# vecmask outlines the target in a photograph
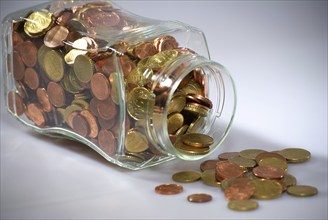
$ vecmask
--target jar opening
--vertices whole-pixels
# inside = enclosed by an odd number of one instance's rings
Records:
[[[230,128],[234,116],[236,99],[234,84],[227,70],[221,65],[211,61],[203,57],[194,55],[189,55],[180,57],[165,68],[159,75],[152,87],[153,92],[158,94],[156,97],[154,110],[149,119],[150,125],[148,131],[154,145],[160,150],[164,152],[168,152],[182,159],[191,160],[195,160],[203,158],[216,149],[224,140]]]

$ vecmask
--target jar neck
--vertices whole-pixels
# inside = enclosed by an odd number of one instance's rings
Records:
[[[152,81],[151,90],[156,95],[154,100],[155,106],[147,115],[148,126],[146,130],[149,138],[152,143],[156,148],[164,153],[174,155],[182,159],[191,160],[195,160],[203,158],[216,149],[223,141],[227,135],[234,117],[236,105],[236,95],[234,83],[228,71],[221,65],[198,55],[183,55],[177,57],[163,68]],[[176,146],[184,133],[195,133],[204,134],[213,138],[214,142],[207,151],[202,152],[182,151]],[[190,109],[186,109],[190,104],[186,98],[186,103],[177,101],[173,101],[177,97],[182,98],[194,93],[211,101],[211,109],[207,106],[198,106],[195,114],[192,104]]]

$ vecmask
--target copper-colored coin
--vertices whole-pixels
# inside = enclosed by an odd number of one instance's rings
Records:
[[[114,118],[116,116],[117,112],[117,108],[115,104],[112,100],[111,98],[107,98],[107,99],[103,101],[99,101],[97,104],[97,109],[99,116],[100,117],[106,120],[110,120]]]
[[[208,202],[212,200],[212,196],[208,194],[202,193],[198,193],[200,194],[192,194],[187,197],[187,199],[189,202],[200,203]]]
[[[40,83],[39,78],[39,76],[37,72],[32,68],[26,68],[25,71],[24,75],[24,79],[23,79],[25,83],[30,89],[34,90],[38,88]]]
[[[42,105],[44,113],[45,112],[50,112],[52,110],[52,106],[49,99],[48,94],[45,88],[38,88],[36,91],[36,93],[39,103]]]
[[[177,48],[178,48],[178,43],[174,37],[167,35],[165,36],[163,36],[156,39],[154,43],[156,48],[158,51],[171,50]]]
[[[222,153],[218,155],[218,159],[221,161],[224,161],[230,159],[228,158],[232,158],[238,156],[239,156],[239,152],[224,152],[226,153]]]
[[[98,117],[98,122],[101,128],[104,129],[111,129],[114,125],[116,121],[115,118],[108,120],[103,119],[100,117]]]
[[[279,153],[271,152],[265,152],[258,154],[255,159],[258,164],[262,159],[272,157],[280,159],[284,161],[286,161],[286,158],[280,154]]]
[[[68,36],[69,32],[69,31],[66,27],[58,25],[56,26],[55,26],[47,32],[44,38],[44,45],[45,45],[50,48],[54,48],[62,46],[64,46],[64,42]]]
[[[252,180],[247,177],[243,176],[241,177],[235,177],[227,179],[224,179],[221,183],[221,188],[224,190],[229,187],[232,186],[248,185],[250,182]]]
[[[47,87],[47,92],[49,97],[50,103],[54,105],[56,107],[60,107],[64,106],[65,102],[65,93],[63,87],[59,84],[54,82],[50,82]]]
[[[22,43],[17,48],[17,49],[19,52],[23,62],[24,62],[26,66],[30,67],[34,67],[37,61],[37,56],[38,50],[36,46],[30,41],[26,41]]]
[[[25,87],[21,81],[15,81],[15,85],[17,90],[18,90],[18,92],[21,96],[23,98],[28,98],[29,96],[29,94],[27,92]]]
[[[285,171],[282,169],[277,167],[269,166],[258,166],[254,168],[253,169],[252,171],[255,176],[267,179],[280,179],[284,177],[284,175]]]
[[[46,117],[42,109],[39,105],[35,103],[30,103],[32,104],[28,104],[27,107],[26,116],[35,123],[36,126],[42,127],[44,126],[46,121]]]
[[[75,132],[84,137],[85,137],[89,134],[90,130],[90,128],[88,122],[84,117],[79,114],[76,114],[72,121],[72,127]]]
[[[113,12],[106,12],[102,10],[100,10],[96,8],[90,8],[81,14],[81,16],[89,25],[97,27],[98,26],[102,26],[107,27],[105,26],[111,27],[115,26],[119,23],[120,19],[119,15],[117,13]]]
[[[156,48],[152,43],[148,42],[147,43],[141,44],[142,45],[136,47],[135,49],[134,47],[134,52],[136,56],[140,59],[142,59],[149,56],[155,55],[157,52]]]
[[[91,86],[91,90],[94,96],[99,100],[104,100],[108,98],[110,94],[109,82],[107,78],[101,73],[96,73],[92,76],[90,86]]]
[[[115,155],[116,149],[116,141],[114,136],[112,132],[108,130],[102,129],[99,131],[98,138],[98,143],[100,147],[107,155],[111,156]]]
[[[19,116],[23,114],[25,110],[25,108],[24,103],[22,98],[18,93],[11,91],[8,94],[8,107],[11,112],[17,114]]]
[[[89,134],[87,135],[92,138],[96,138],[98,135],[98,126],[96,118],[92,113],[91,111],[87,110],[83,110],[80,112],[80,116],[81,115],[85,118],[88,123],[90,130]]]
[[[171,195],[181,193],[183,191],[183,187],[181,185],[177,184],[162,184],[155,187],[155,192],[163,195]]]
[[[14,51],[13,54],[13,71],[14,79],[17,80],[22,80],[24,77],[25,66],[21,57],[17,51]]]
[[[203,173],[206,170],[213,169],[217,168],[216,167],[217,162],[219,162],[219,160],[207,160],[203,161],[200,165],[200,169]]]
[[[207,98],[203,96],[198,94],[199,95],[195,94],[188,94],[186,97],[187,102],[193,102],[197,103],[201,105],[203,105],[210,109],[213,107],[212,101]]]
[[[14,47],[16,46],[24,41],[20,35],[17,31],[13,31],[12,36],[12,42]]]
[[[236,200],[246,200],[251,198],[255,191],[255,187],[249,184],[235,184],[226,188],[224,191],[225,198],[229,201]]]
[[[244,172],[242,168],[239,166],[235,164],[228,161],[221,161],[217,163],[216,168],[216,176],[217,180],[221,180],[235,177],[239,177],[243,176]]]

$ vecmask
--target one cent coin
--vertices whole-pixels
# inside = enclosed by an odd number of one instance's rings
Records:
[[[52,106],[49,99],[48,94],[45,88],[38,88],[36,91],[36,93],[39,103],[42,105],[44,113],[45,112],[50,112],[52,110]]]
[[[11,91],[8,94],[8,107],[11,112],[17,114],[19,116],[23,114],[25,110],[25,106],[22,98],[18,93]]]
[[[22,60],[27,67],[33,67],[36,65],[37,61],[37,56],[38,50],[34,43],[33,43],[30,41],[26,41],[22,43],[17,48],[19,52],[22,59]]]
[[[24,82],[30,89],[34,90],[38,88],[40,83],[39,76],[37,72],[32,68],[27,68],[25,69],[24,78]]]
[[[254,175],[261,178],[270,179],[281,179],[284,177],[285,171],[282,169],[277,167],[269,166],[258,166],[254,168],[253,169],[252,171]]]
[[[177,184],[162,184],[155,187],[155,192],[163,195],[171,195],[178,194],[182,192],[183,192],[183,187],[181,185]]]
[[[92,76],[91,81],[91,90],[94,96],[99,100],[104,100],[108,98],[110,94],[109,82],[107,78],[101,73],[96,73]]]
[[[100,147],[107,155],[111,156],[115,155],[116,149],[116,141],[114,136],[112,132],[108,130],[103,129],[99,131],[98,138],[98,143]]]
[[[198,193],[200,194],[192,194],[187,197],[187,199],[189,202],[198,203],[203,203],[208,202],[212,200],[212,196],[208,194],[202,193]]]
[[[79,114],[77,114],[72,120],[72,127],[75,132],[84,137],[85,137],[89,134],[90,128],[88,122],[84,117]]]
[[[47,87],[47,91],[49,98],[50,103],[51,103],[56,107],[60,107],[64,106],[66,97],[65,98],[65,93],[63,88],[60,84],[53,82],[49,82],[48,86]]]
[[[219,180],[227,179],[235,177],[240,177],[244,175],[244,173],[243,169],[239,166],[235,164],[228,161],[221,161],[217,163],[216,170],[216,178]]]

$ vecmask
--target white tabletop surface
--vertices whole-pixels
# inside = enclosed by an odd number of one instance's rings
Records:
[[[229,69],[235,81],[238,93],[238,105],[233,127],[228,137],[221,147],[206,159],[216,158],[219,153],[230,151],[238,151],[249,148],[261,148],[265,150],[277,150],[287,147],[300,147],[311,151],[313,158],[302,164],[291,164],[288,171],[297,177],[298,184],[316,186],[319,192],[317,196],[306,198],[293,197],[285,193],[279,199],[262,201],[258,200],[260,206],[257,210],[248,212],[236,212],[227,208],[227,203],[221,190],[207,186],[200,182],[184,184],[184,193],[171,196],[163,196],[155,193],[154,188],[157,184],[172,182],[171,175],[177,171],[190,170],[199,170],[200,161],[189,162],[176,159],[158,166],[138,171],[130,171],[110,164],[95,152],[84,145],[72,141],[51,139],[35,133],[25,127],[6,112],[3,105],[3,93],[1,97],[1,219],[134,219],[327,219],[327,1],[151,1],[123,1],[118,2],[123,8],[148,17],[166,20],[178,20],[202,29],[206,35],[212,60],[219,62]],[[10,12],[46,1],[29,1],[1,0],[1,18]],[[212,194],[213,199],[210,203],[194,204],[187,201],[186,197],[190,194],[199,192]]]

